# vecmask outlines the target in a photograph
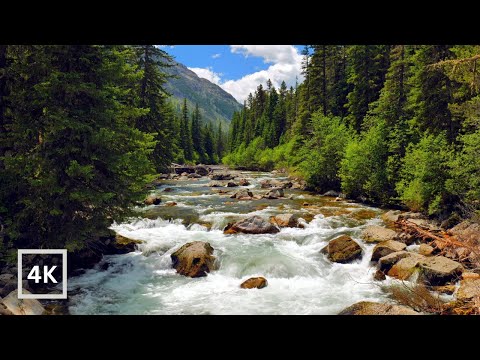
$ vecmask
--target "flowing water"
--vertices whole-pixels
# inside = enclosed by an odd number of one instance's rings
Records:
[[[361,230],[368,225],[381,223],[379,217],[381,210],[343,201],[336,202],[331,198],[313,195],[303,191],[287,189],[285,195],[291,199],[239,201],[217,191],[221,189],[234,192],[240,188],[207,188],[208,178],[183,181],[166,181],[154,191],[162,196],[162,204],[138,209],[139,217],[123,224],[114,224],[112,228],[123,236],[144,241],[135,252],[123,255],[107,256],[95,268],[69,280],[71,314],[336,314],[344,308],[360,300],[385,301],[385,295],[373,278],[374,270],[369,261],[373,247],[360,241]],[[188,278],[177,274],[172,268],[170,255],[186,242],[205,241],[211,243],[220,268],[201,278]],[[277,234],[253,235],[242,234],[224,235],[222,230],[228,222],[256,215],[267,217],[282,213],[296,213],[305,220],[305,228],[284,228]],[[331,263],[320,251],[329,241],[342,234],[349,234],[363,247],[362,259],[349,264]],[[271,173],[244,172],[240,175],[252,183],[248,187],[255,193],[265,193],[258,182],[274,177]],[[238,287],[244,280],[256,276],[264,276],[268,281],[267,288],[247,290]],[[171,207],[165,206],[166,201],[175,201],[178,206]]]

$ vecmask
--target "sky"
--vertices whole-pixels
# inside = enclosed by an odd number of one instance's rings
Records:
[[[299,84],[303,79],[301,72],[301,46],[291,45],[167,45],[161,45],[162,49],[174,56],[175,60],[183,64],[193,71],[200,77],[205,78],[218,85],[231,94],[241,103],[246,99],[249,93],[254,92],[260,82],[264,87],[269,78],[277,89],[284,80],[288,87],[295,86],[297,77]]]

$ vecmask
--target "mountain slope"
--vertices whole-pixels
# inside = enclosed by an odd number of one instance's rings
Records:
[[[168,92],[172,94],[172,101],[179,110],[183,103],[183,99],[186,98],[190,113],[197,102],[204,120],[215,122],[219,120],[222,122],[230,122],[232,118],[233,112],[238,110],[242,107],[232,96],[217,85],[203,78],[198,77],[194,72],[190,70],[182,64],[175,62],[174,66],[164,69],[164,71],[177,77],[169,79],[165,87]]]

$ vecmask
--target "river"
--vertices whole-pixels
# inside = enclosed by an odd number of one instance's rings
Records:
[[[291,199],[239,201],[218,193],[219,189],[206,186],[211,179],[204,178],[185,181],[165,181],[154,191],[162,196],[162,205],[138,208],[139,217],[123,224],[113,224],[111,228],[123,236],[144,241],[135,252],[123,255],[105,256],[101,263],[79,276],[69,279],[69,309],[71,314],[335,314],[353,303],[364,300],[385,301],[386,296],[377,282],[372,279],[375,269],[369,262],[373,246],[360,241],[361,230],[367,225],[380,224],[382,210],[344,201],[335,202],[333,198],[314,195],[304,191],[287,189],[285,195]],[[189,278],[179,275],[172,269],[170,255],[182,245],[192,241],[205,241],[210,243],[219,262],[219,269],[202,278]],[[283,228],[278,234],[254,235],[241,234],[224,235],[222,230],[228,222],[254,215],[266,217],[282,213],[296,213],[306,220],[305,228]],[[349,264],[331,263],[320,251],[328,242],[341,234],[348,234],[363,247],[362,259]],[[252,182],[248,187],[255,193],[265,193],[258,182],[270,178],[286,179],[282,176],[258,172],[242,172],[241,176]],[[238,287],[244,280],[254,276],[264,276],[268,281],[267,288],[246,290]],[[164,204],[169,201],[177,202],[177,206],[169,207]]]

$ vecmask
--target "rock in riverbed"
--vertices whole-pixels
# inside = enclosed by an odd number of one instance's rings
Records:
[[[280,227],[299,227],[298,216],[295,214],[282,214],[271,217],[271,222],[276,225]]]
[[[378,242],[378,243],[390,240],[397,240],[397,234],[395,231],[379,226],[373,225],[371,226],[367,226],[362,233],[362,239],[369,243],[373,243]]]
[[[171,255],[173,266],[179,274],[193,278],[206,276],[211,270],[214,270],[214,263],[216,257],[212,256],[214,250],[209,243],[199,241],[195,241],[184,245],[172,254]]]
[[[271,234],[278,233],[280,230],[275,226],[266,220],[259,216],[254,216],[237,222],[233,224],[228,224],[224,231],[225,234],[245,233],[248,234]]]
[[[412,309],[405,306],[395,305],[380,303],[366,301],[362,301],[354,304],[345,309],[338,314],[341,315],[417,315],[421,314]]]
[[[361,256],[362,250],[358,243],[355,242],[351,237],[346,235],[343,235],[335,239],[331,240],[327,246],[320,251],[327,255],[330,261],[341,263],[345,263],[353,261]]]
[[[206,168],[202,166],[197,166],[195,169],[196,174],[200,175],[201,176],[207,176],[209,174],[209,170]]]
[[[210,179],[213,180],[233,180],[234,178],[235,177],[231,174],[227,173],[216,173],[218,174],[214,174],[210,175]]]
[[[412,276],[417,268],[417,266],[424,257],[418,254],[412,253],[412,255],[401,259],[396,263],[392,267],[388,272],[388,275],[397,279],[402,280],[406,280]]]
[[[242,186],[249,186],[250,184],[250,182],[246,179],[242,178],[244,179],[240,179],[239,181],[239,185]]]
[[[150,195],[144,200],[144,204],[147,205],[159,205],[161,202],[161,198],[155,195]]]
[[[376,245],[373,251],[371,261],[376,261],[383,257],[392,253],[404,250],[407,246],[405,244],[397,241],[392,240],[388,240],[380,243]]]
[[[5,309],[10,312],[14,315],[41,315],[45,313],[45,309],[38,300],[34,299],[18,299],[18,291],[14,289],[7,297],[2,300],[3,307],[6,313]],[[24,289],[21,291],[25,294],[31,294],[28,290]]]
[[[422,270],[422,277],[423,281],[429,285],[439,286],[440,285],[444,285],[448,282],[453,280],[453,281],[460,277],[460,276],[464,270],[463,266],[457,262],[442,256],[437,256],[433,257],[428,257],[419,263]]]
[[[236,193],[229,197],[231,198],[235,198],[239,200],[251,200],[253,196],[253,194],[251,191],[244,189],[237,191]]]
[[[265,198],[270,199],[277,199],[283,197],[284,197],[284,190],[281,188],[273,188],[273,189],[269,191],[265,194]]]
[[[253,277],[255,278],[250,278],[243,282],[240,286],[241,288],[246,289],[251,289],[256,288],[261,289],[267,286],[268,285],[268,281],[263,277]]]

